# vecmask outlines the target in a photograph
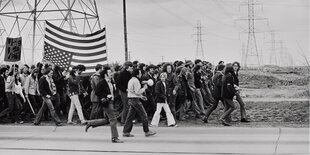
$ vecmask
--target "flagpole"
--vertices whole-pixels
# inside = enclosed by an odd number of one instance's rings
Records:
[[[128,61],[128,51],[127,36],[127,30],[126,15],[126,0],[123,0],[123,14],[124,18],[123,16],[124,20],[123,18],[124,22],[124,37],[125,51],[125,61]]]

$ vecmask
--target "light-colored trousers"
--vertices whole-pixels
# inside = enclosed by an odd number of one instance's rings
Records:
[[[85,121],[83,114],[81,105],[79,99],[78,95],[73,95],[71,96],[70,97],[71,101],[68,117],[68,122],[72,122],[73,112],[74,114],[75,109],[77,109],[77,111],[80,121]]]
[[[162,109],[163,108],[166,114],[167,118],[167,122],[168,126],[175,124],[175,120],[172,114],[168,104],[166,103],[157,103],[156,113],[155,111],[154,115],[152,119],[151,125],[156,126],[158,126],[160,118],[160,114]]]

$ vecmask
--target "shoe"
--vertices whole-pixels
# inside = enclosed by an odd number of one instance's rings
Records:
[[[86,133],[91,126],[90,124],[87,124],[85,128],[85,131]]]
[[[112,138],[112,143],[123,143],[123,141],[117,138]]]
[[[70,121],[68,121],[67,124],[74,125],[78,124],[77,123]]]
[[[63,126],[63,124],[59,122],[60,123],[56,123],[56,126]]]
[[[244,118],[243,119],[242,117],[241,122],[247,123],[250,122],[250,121]]]
[[[204,118],[203,121],[204,123],[208,123],[208,118]]]
[[[169,127],[177,127],[179,125],[175,124],[171,124],[173,125],[169,125]]]
[[[123,133],[123,137],[134,137],[134,135],[129,133]]]
[[[221,120],[221,121],[224,126],[230,126],[232,125],[228,123],[224,120]]]
[[[39,123],[33,123],[33,125],[38,126],[41,124]]]
[[[145,133],[146,138],[147,137],[152,136],[156,134],[156,132],[150,131],[149,131]]]

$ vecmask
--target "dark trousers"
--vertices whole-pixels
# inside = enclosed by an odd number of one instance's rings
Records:
[[[91,120],[95,119],[99,119],[100,117],[101,112],[102,114],[102,107],[100,102],[92,102],[92,108],[91,112],[90,117]]]
[[[229,118],[231,113],[235,110],[235,106],[233,100],[234,99],[227,99],[225,98],[223,99],[226,107],[225,106],[225,110],[224,112],[220,118],[220,120],[225,120]]]
[[[130,98],[128,99],[129,109],[128,113],[123,130],[123,133],[130,133],[132,131],[133,125],[133,121],[136,115],[136,113],[140,116],[142,123],[143,127],[143,131],[145,132],[149,132],[148,121],[148,117],[146,112],[142,104],[139,99],[140,98]]]
[[[214,98],[215,100],[212,105],[211,107],[206,110],[206,114],[204,120],[207,120],[212,112],[218,107],[218,104],[220,100],[224,106],[224,100],[220,98]]]
[[[119,90],[119,94],[120,94],[123,106],[122,112],[121,123],[125,123],[127,116],[129,108],[128,101],[127,92],[123,92]]]
[[[245,104],[242,99],[240,95],[240,93],[236,93],[236,99],[238,102],[240,106],[240,108],[241,118],[244,119],[246,118],[246,115]]]
[[[38,113],[39,110],[41,106],[40,105],[42,104],[39,104],[43,102],[42,101],[41,97],[37,95],[33,95],[29,94],[28,97],[31,104],[36,114],[37,113]]]
[[[102,106],[103,110],[109,119],[109,121],[106,119],[99,119],[89,120],[88,123],[91,127],[95,128],[96,127],[102,126],[107,124],[110,123],[111,133],[112,139],[114,138],[118,138],[117,124],[117,120],[114,114],[113,109],[113,105],[111,104],[110,103],[108,107],[103,107]]]
[[[9,114],[10,118],[12,123],[18,121],[19,119],[19,115],[22,108],[22,105],[16,94],[11,92],[7,92],[6,95],[8,103],[8,107],[5,109],[0,113],[0,117],[4,116],[5,115]]]
[[[173,95],[171,91],[171,94],[168,99],[168,101],[169,107],[174,118],[176,121],[176,102],[175,104],[176,100],[176,95]]]
[[[178,94],[176,98],[176,101],[175,101],[177,112],[175,112],[179,114],[178,120],[185,120],[185,114],[186,110],[187,98],[185,94]]]
[[[45,97],[41,97],[43,98],[43,103],[34,121],[34,124],[40,124],[42,115],[44,114],[42,113],[46,110],[47,106],[49,110],[51,115],[54,120],[54,121],[56,124],[61,122],[57,114],[56,113],[51,99]]]

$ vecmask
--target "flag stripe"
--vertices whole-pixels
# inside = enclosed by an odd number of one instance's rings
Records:
[[[106,54],[106,49],[104,49],[102,50],[97,52],[87,53],[80,53],[74,52],[76,53],[64,50],[62,50],[62,51],[70,53],[74,55],[74,56],[87,57],[95,56],[99,55]],[[45,41],[44,43],[49,45],[51,47],[59,50],[60,49],[50,44]]]
[[[67,44],[61,42],[46,35],[45,34],[45,39],[49,40],[57,44],[70,48],[80,50],[87,50],[96,49],[101,47],[106,46],[105,43],[106,42],[96,45],[92,46],[88,46],[82,47],[84,46],[78,46]]]
[[[73,49],[63,46],[57,44],[51,41],[46,39],[45,42],[49,44],[62,50],[74,53],[79,53],[84,54],[93,53],[101,51],[104,51],[106,47],[98,48],[99,49],[87,50],[79,50]]]
[[[95,39],[105,34],[106,33],[100,33],[96,35],[92,36],[85,37],[83,36],[75,36],[65,33],[64,33],[60,31],[58,30],[60,29],[55,29],[47,25],[46,28],[47,29],[51,30],[51,31],[56,33],[60,35],[61,36],[65,36],[63,37],[70,38],[80,40],[90,40]]]
[[[84,37],[91,37],[101,33],[105,31],[105,28],[104,28],[101,30],[95,32],[91,34],[79,34],[64,30],[54,25],[47,21],[46,22],[47,26],[49,26],[55,29],[58,29],[56,30],[63,32],[61,33],[65,33],[73,36]]]
[[[89,40],[81,39],[69,38],[65,36],[60,35],[54,32],[50,29],[46,29],[46,33],[50,33],[49,34],[54,36],[60,39],[72,42],[87,43],[92,43],[103,40],[105,39],[105,35],[98,36],[98,38],[91,39]]]
[[[72,58],[73,63],[74,62],[81,63],[92,63],[93,62],[94,63],[104,61],[106,61],[108,59],[105,57],[96,59],[88,60],[81,60]]]
[[[83,73],[89,74],[95,72],[95,66],[98,64],[107,64],[107,56],[106,43],[105,28],[91,34],[78,34],[74,33],[61,29],[54,25],[46,21],[45,37],[44,44],[44,59],[49,61],[62,67],[66,67],[67,68],[72,67],[78,65],[83,65],[87,68]]]

